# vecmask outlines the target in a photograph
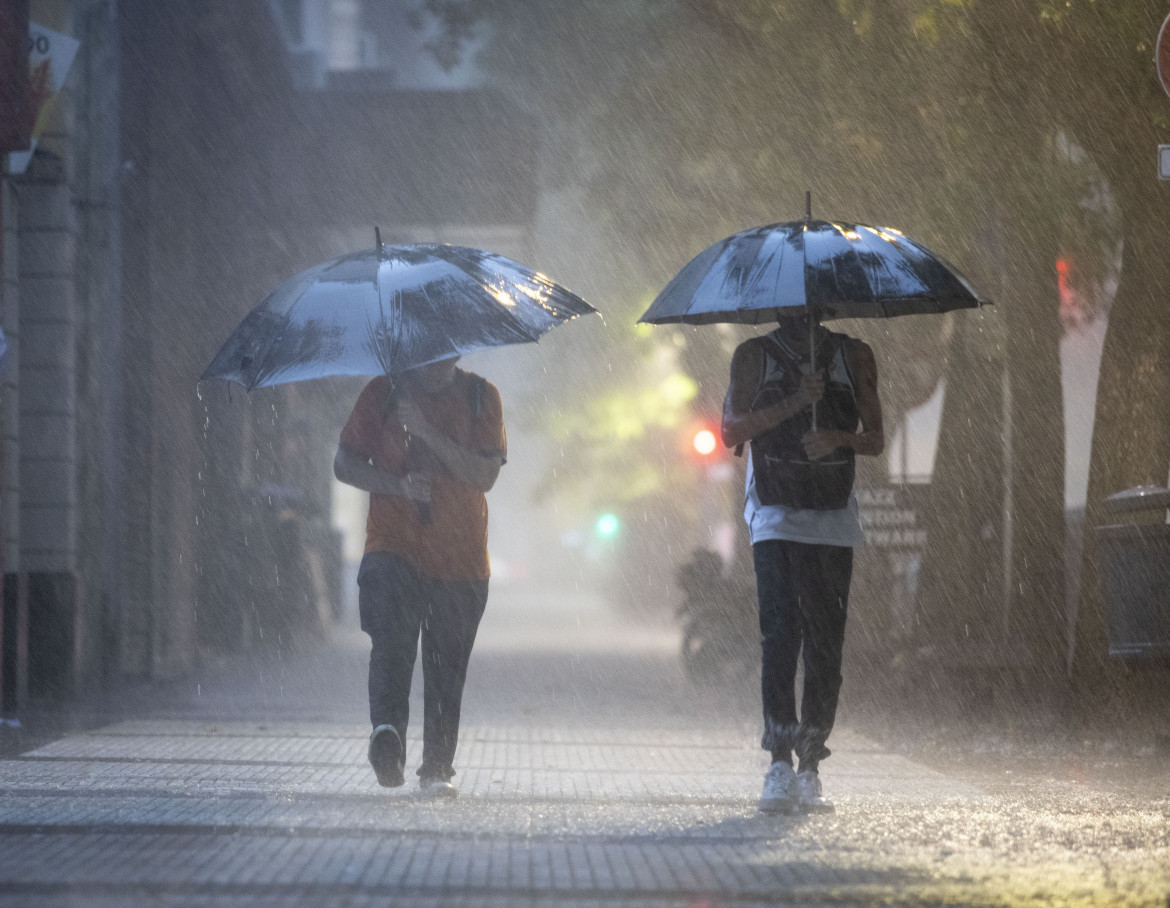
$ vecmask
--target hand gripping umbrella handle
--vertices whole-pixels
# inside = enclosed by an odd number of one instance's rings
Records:
[[[418,469],[426,457],[423,453],[426,444],[407,432],[407,470]],[[430,501],[416,501],[417,514],[421,523],[425,526],[431,523],[432,514]]]
[[[383,411],[383,425],[395,410],[398,388],[391,382],[388,391]],[[417,501],[416,506],[419,519],[423,525],[430,525],[432,517],[430,501]],[[407,449],[408,469],[412,458],[412,452],[414,448],[411,436],[407,434]],[[380,231],[375,227],[377,241],[381,249]]]

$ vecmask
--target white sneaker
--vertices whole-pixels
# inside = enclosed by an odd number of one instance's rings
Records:
[[[420,778],[420,790],[423,796],[438,799],[450,799],[458,797],[458,790],[449,780],[435,779],[428,779]]]
[[[763,789],[758,805],[759,811],[766,813],[788,814],[794,812],[798,802],[795,796],[796,775],[792,767],[786,763],[778,761],[772,763],[765,776]]]
[[[818,773],[814,771],[803,771],[795,776],[795,796],[801,810],[812,813],[831,813],[835,811],[834,805],[823,796],[821,783]]]

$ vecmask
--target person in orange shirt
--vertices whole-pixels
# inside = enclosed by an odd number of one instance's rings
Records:
[[[370,492],[365,553],[358,573],[360,626],[370,637],[369,699],[372,730],[368,755],[380,785],[390,788],[404,785],[405,745],[411,678],[421,635],[424,688],[423,752],[418,774],[422,791],[436,797],[455,797],[458,793],[451,781],[466,670],[488,593],[487,509],[486,498],[506,460],[506,439],[499,391],[489,381],[456,367],[457,356],[412,369],[393,379],[381,375],[365,385],[341,434],[333,471],[340,481]]]

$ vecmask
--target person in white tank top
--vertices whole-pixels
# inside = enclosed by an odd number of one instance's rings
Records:
[[[753,460],[749,457],[744,516],[750,530],[756,576],[762,646],[761,689],[764,725],[761,745],[772,757],[758,808],[765,812],[832,810],[823,796],[818,771],[820,762],[831,753],[825,744],[834,724],[838,698],[853,549],[864,541],[855,494],[850,486],[844,506],[827,509],[761,503]],[[777,331],[742,342],[733,355],[730,384],[724,403],[722,437],[728,448],[755,441],[759,447],[770,433],[800,425],[831,383],[837,396],[851,394],[859,427],[852,431],[836,428],[808,431],[799,439],[806,461],[798,477],[816,469],[816,462],[839,463],[845,455],[877,456],[885,448],[875,358],[866,343],[818,328],[817,347],[833,339],[830,356],[811,374],[807,362],[784,361],[783,351],[808,351],[808,318],[783,319]],[[805,680],[799,720],[795,700],[796,666],[803,648]],[[761,404],[759,391],[766,382],[786,390]],[[775,381],[776,372],[789,369],[786,381]],[[840,493],[851,484],[851,472]]]

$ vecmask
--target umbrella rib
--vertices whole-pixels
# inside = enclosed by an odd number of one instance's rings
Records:
[[[439,317],[440,313],[431,296],[427,289],[426,284],[423,284],[420,289],[423,297],[432,312],[433,312]]]
[[[385,374],[390,375],[391,365],[397,357],[401,338],[401,292],[395,292],[392,297],[390,317],[387,316],[383,295],[383,285],[381,279],[382,260],[379,260],[375,273],[375,287],[378,299],[379,315],[385,340],[385,348],[378,344],[375,348],[381,365]]]
[[[903,248],[901,243],[895,240],[887,239],[888,234],[878,228],[871,231],[884,242],[889,243],[898,254],[903,262],[909,258]],[[891,284],[898,284],[898,277],[894,275],[890,266],[890,262],[884,256],[879,259],[880,266],[890,275]],[[883,303],[883,314],[889,318],[889,312],[888,307],[890,303],[888,301]],[[923,283],[924,289],[929,290]],[[928,300],[932,297],[927,296]],[[920,250],[915,249],[916,252]]]
[[[851,257],[855,264],[857,271],[865,281],[865,288],[873,300],[877,302],[884,307],[877,292],[870,282],[859,253],[848,235],[845,225],[834,222],[830,222],[833,229],[839,236],[847,242],[847,253],[842,258]],[[837,288],[841,288],[841,273],[838,269],[837,259],[833,257],[834,277],[834,283]],[[839,297],[844,301],[844,293],[838,293]]]
[[[452,262],[462,273],[473,281],[495,304],[498,318],[504,323],[510,326],[511,330],[529,342],[538,342],[543,332],[530,330],[523,320],[503,304],[487,279],[487,271],[481,267],[482,274],[474,274],[465,264]],[[500,271],[495,272],[495,276],[514,294],[521,292],[519,288],[521,279],[530,280],[530,276],[521,270],[518,277],[509,276]],[[549,307],[543,303],[538,303],[545,311],[549,311]],[[531,296],[525,292],[523,296]],[[555,311],[551,316],[556,317]]]
[[[275,351],[280,349],[281,344],[288,335],[288,330],[293,322],[293,311],[305,298],[311,284],[306,275],[312,272],[316,277],[327,270],[327,265],[319,265],[300,275],[303,280],[303,285],[281,315],[283,320],[280,330],[269,338],[262,353],[257,355],[255,371],[246,388],[247,391],[266,385],[261,379],[261,375],[275,375],[279,371],[274,364],[270,371],[266,366]]]
[[[379,257],[375,266],[374,283],[375,294],[378,301],[379,324],[388,345],[389,341],[388,336],[389,330],[382,298],[381,273],[381,258]],[[372,325],[368,314],[366,315],[367,329],[373,341],[373,347],[374,353],[385,373],[389,374],[389,354],[379,342],[379,334],[378,325]]]
[[[262,353],[256,357],[256,363],[254,371],[245,390],[249,391],[261,384],[260,377],[267,372],[265,366],[273,351],[279,348],[287,333],[291,320],[291,312],[302,297],[298,296],[283,315],[283,322],[279,331],[270,337]]]
[[[390,320],[386,320],[382,299],[382,290],[380,281],[381,273],[379,268],[379,304],[380,314],[386,327],[388,346],[386,370],[389,374],[390,366],[396,359],[401,346],[402,323],[402,295],[400,291],[394,292],[390,300],[391,307]]]

